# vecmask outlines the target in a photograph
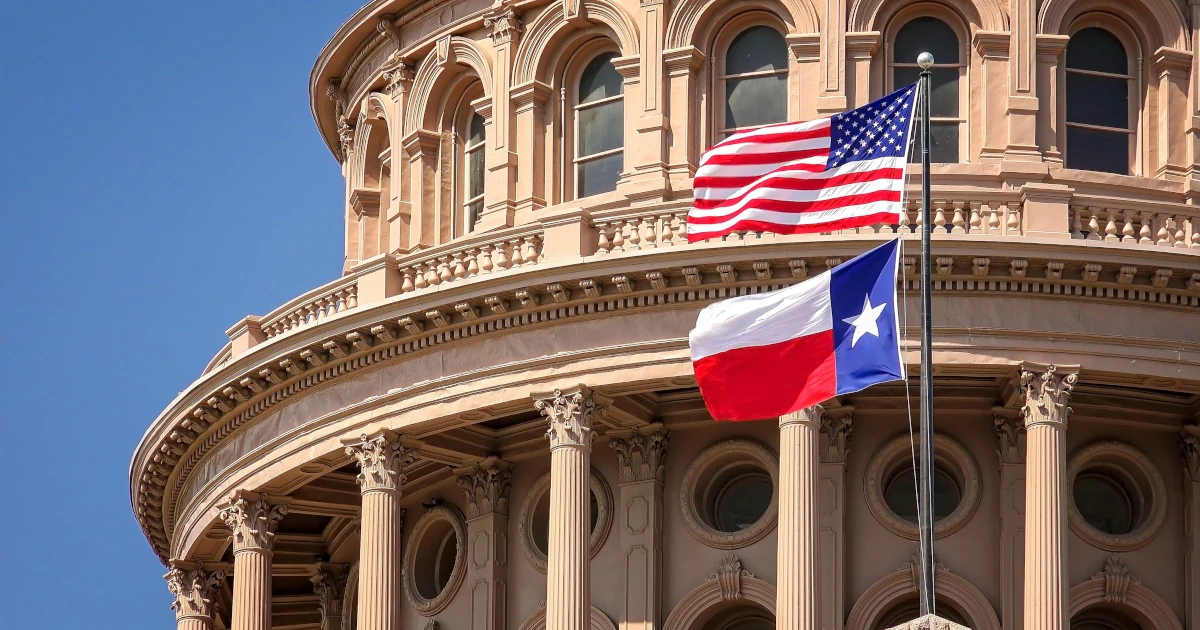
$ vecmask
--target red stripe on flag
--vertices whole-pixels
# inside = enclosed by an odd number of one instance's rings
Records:
[[[694,233],[688,233],[688,242],[693,243],[721,236],[740,231],[753,232],[769,232],[781,234],[795,234],[829,232],[845,229],[870,226],[879,223],[889,225],[898,224],[900,215],[896,213],[874,213],[874,214],[842,218],[833,221],[816,223],[807,223],[799,225],[789,225],[778,223],[753,220],[738,221],[728,228],[717,232]]]
[[[717,420],[754,420],[773,418],[823,402],[834,396],[836,391],[836,369],[832,329],[776,344],[735,349],[702,358],[693,365],[702,396],[711,415]]]
[[[768,169],[758,175],[748,176],[709,176],[699,175],[694,178],[693,184],[694,190],[698,190],[708,188],[739,189],[753,183],[767,173],[790,172],[822,173],[826,171],[826,164],[800,163],[796,164],[786,164],[774,169]]]
[[[748,209],[755,209],[794,214],[801,214],[832,210],[882,201],[900,202],[901,192],[896,190],[880,190],[864,194],[844,196],[805,202],[760,198],[747,199],[744,203],[726,214],[714,216],[689,216],[688,223],[692,225],[708,225],[722,223]]]
[[[760,188],[801,191],[812,191],[839,186],[888,179],[897,179],[903,177],[903,169],[893,169],[883,168],[878,170],[845,173],[826,178],[800,178],[775,175],[765,176],[755,182],[759,185],[741,195],[718,200],[699,198],[694,200],[693,207],[697,209],[708,209],[733,206],[748,195]]]
[[[821,148],[782,152],[718,154],[709,156],[703,164],[717,166],[740,165],[778,164],[798,160],[824,156],[828,156],[829,152],[828,146]]]

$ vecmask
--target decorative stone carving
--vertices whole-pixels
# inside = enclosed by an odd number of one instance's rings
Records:
[[[384,64],[382,68],[382,75],[385,81],[385,90],[389,95],[394,96],[407,91],[413,77],[412,68],[397,52],[392,55]]]
[[[197,617],[211,619],[215,612],[214,595],[227,574],[223,570],[205,571],[202,563],[197,563],[195,567],[189,570],[183,569],[173,563],[171,569],[164,575],[168,589],[175,599],[171,606],[178,619]]]
[[[379,490],[401,490],[406,480],[404,471],[419,459],[419,450],[404,446],[401,436],[391,431],[384,430],[371,436],[363,434],[358,442],[346,446],[345,452],[355,460],[361,471],[357,479],[363,493]]]
[[[1067,405],[1071,393],[1078,379],[1078,372],[1072,372],[1059,376],[1057,366],[1049,364],[1041,374],[1022,368],[1020,375],[1020,385],[1024,398],[1024,405],[1020,413],[1027,427],[1037,424],[1056,423],[1065,425],[1071,410]]]
[[[355,132],[346,119],[339,117],[337,129],[342,160],[348,159],[352,152]]]
[[[288,506],[284,504],[273,504],[269,502],[267,496],[248,492],[241,492],[230,498],[229,505],[219,511],[219,516],[231,530],[235,553],[246,550],[271,550],[274,536],[274,531],[279,522],[288,513]]]
[[[466,541],[466,528],[461,514],[457,508],[448,504],[440,504],[426,511],[415,523],[409,541],[404,550],[403,569],[403,591],[410,606],[423,616],[432,617],[446,608],[457,592],[464,579],[467,564]],[[427,572],[423,577],[417,574],[421,571],[434,572],[432,557],[427,565],[418,566],[418,554],[424,549],[434,548],[443,542],[439,539],[442,531],[437,529],[439,522],[453,529],[455,550],[453,565],[443,588],[431,597],[426,597],[417,586],[418,580],[432,579]],[[432,530],[435,536],[429,536]]]
[[[494,45],[509,44],[515,43],[518,35],[523,31],[523,25],[515,11],[507,2],[499,2],[493,5],[490,15],[484,21],[484,26],[492,28],[492,37]]]
[[[1179,433],[1179,443],[1181,456],[1185,473],[1192,483],[1200,483],[1200,437],[1195,433],[1186,428]]]
[[[482,461],[463,468],[453,470],[458,476],[457,483],[466,495],[467,502],[466,507],[467,517],[471,519],[495,513],[505,516],[509,516],[509,491],[511,483],[512,464],[495,457],[490,457]]]
[[[970,628],[943,618],[933,614],[928,614],[917,619],[902,623],[887,630],[970,630]]]
[[[743,569],[739,558],[733,554],[728,554],[721,561],[716,572],[709,576],[708,580],[716,580],[721,590],[722,601],[734,601],[742,598],[742,577],[753,578],[753,574],[747,570]]]
[[[604,413],[608,407],[596,403],[593,399],[593,394],[588,388],[582,386],[567,392],[555,389],[552,397],[535,400],[535,408],[548,419],[550,426],[546,434],[551,443],[551,449],[568,446],[581,447],[590,449],[594,438],[592,427],[593,420]]]
[[[620,484],[654,480],[660,483],[664,483],[666,449],[668,442],[668,432],[660,425],[653,425],[647,428],[634,428],[629,434],[622,436],[614,436],[608,443],[618,457]]]
[[[1131,583],[1140,584],[1140,580],[1130,577],[1128,568],[1116,553],[1105,561],[1104,570],[1092,576],[1092,580],[1103,580],[1105,584],[1105,591],[1104,600],[1107,602],[1121,604],[1125,603],[1126,597]]]
[[[820,459],[822,463],[845,463],[848,452],[854,417],[852,407],[843,407],[825,411],[820,420],[821,426],[820,436],[821,440]]]
[[[993,412],[993,420],[998,440],[998,453],[1001,464],[1025,464],[1025,453],[1026,429],[1024,423],[1014,414],[1008,414],[1000,412]]]
[[[888,483],[902,470],[906,474],[912,474],[912,445],[907,434],[902,434],[887,442],[870,457],[865,473],[864,496],[869,510],[879,523],[896,535],[915,541],[920,538],[917,524],[900,517],[893,512],[885,500],[884,493]],[[976,511],[981,501],[982,493],[980,468],[968,449],[958,441],[945,435],[935,433],[934,440],[935,461],[949,474],[953,477],[960,488],[960,500],[958,505],[950,514],[936,522],[934,526],[934,538],[941,538],[956,532],[967,524]]]
[[[685,471],[678,496],[684,524],[690,534],[703,544],[718,549],[735,549],[745,547],[760,540],[773,530],[778,519],[779,503],[779,477],[780,461],[778,455],[768,447],[754,440],[742,439],[733,439],[719,442],[709,447],[696,456]],[[735,463],[739,465],[756,468],[760,473],[771,477],[772,497],[765,512],[756,523],[740,531],[728,532],[718,530],[712,521],[713,517],[709,512],[709,493],[713,491],[713,482],[720,472]]]
[[[319,597],[319,608],[321,615],[321,624],[322,630],[342,630],[343,605],[347,581],[347,571],[334,565],[319,564],[310,578],[313,584],[314,593]]]
[[[1075,534],[1095,547],[1114,552],[1130,551],[1144,546],[1156,537],[1167,519],[1166,484],[1156,464],[1145,454],[1130,444],[1116,441],[1100,441],[1088,444],[1071,453],[1066,465],[1064,488],[1073,489],[1077,476],[1088,471],[1098,472],[1118,482],[1130,495],[1131,502],[1141,507],[1136,511],[1132,530],[1123,534],[1111,534],[1100,530],[1086,521],[1074,500],[1073,492],[1066,504],[1069,527]]]

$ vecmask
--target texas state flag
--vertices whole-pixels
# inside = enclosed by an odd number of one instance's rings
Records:
[[[898,239],[875,248],[831,270],[786,289],[726,300],[703,308],[690,335],[691,356],[699,387],[711,415],[717,420],[755,420],[780,416],[823,402],[835,396],[859,391],[873,384],[906,378],[900,353],[896,290],[900,243]]]

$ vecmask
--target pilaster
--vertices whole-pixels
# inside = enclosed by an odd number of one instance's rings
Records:
[[[345,451],[361,469],[357,479],[362,495],[358,593],[357,630],[398,630],[400,626],[402,528],[403,512],[399,504],[406,478],[405,470],[419,459],[419,450],[406,444],[401,436],[392,431],[383,429],[345,444]]]
[[[822,33],[806,33],[804,34],[787,34],[785,39],[792,54],[794,64],[792,69],[796,78],[788,81],[788,120],[806,120],[817,118],[818,96],[808,86],[821,85]]]
[[[618,458],[620,493],[619,504],[623,565],[622,586],[624,590],[623,605],[619,626],[624,630],[655,630],[661,626],[662,614],[660,607],[663,594],[663,491],[668,433],[659,423],[610,434],[609,444]]]
[[[347,572],[344,566],[327,563],[318,563],[314,568],[314,572],[311,578],[313,585],[314,592],[319,598],[319,608],[321,616],[321,630],[343,630],[346,623],[344,619],[343,601],[347,583]]]
[[[778,523],[776,625],[779,630],[818,630],[820,562],[817,556],[817,537],[819,518],[817,488],[820,442],[819,437],[824,409],[818,405],[782,416],[779,420],[780,430],[779,519]]]
[[[1004,159],[1012,161],[1041,161],[1037,145],[1037,132],[1039,104],[1039,94],[1036,76],[1037,66],[1036,60],[1037,0],[1011,0],[1009,6],[1011,10],[1008,66],[1007,117],[1008,136]]]
[[[548,419],[549,427],[546,435],[551,445],[551,474],[548,555],[553,561],[548,563],[547,580],[546,627],[558,630],[588,630],[590,626],[590,555],[589,551],[590,521],[590,455],[594,437],[592,426],[594,418],[604,413],[606,407],[595,402],[591,390],[581,385],[567,390],[555,390],[551,395],[535,396],[535,408]]]
[[[1059,83],[1059,70],[1069,37],[1065,35],[1054,35],[1038,34],[1035,38],[1036,77],[1039,111],[1036,136],[1036,142],[1046,162],[1063,164],[1062,146],[1065,140],[1065,110],[1062,106],[1063,100]]]
[[[272,552],[275,528],[288,510],[287,504],[258,493],[239,491],[219,513],[220,518],[232,531],[234,567],[232,618],[232,630],[269,630],[271,626],[271,582]]]
[[[854,406],[843,406],[827,410],[821,418],[819,479],[817,493],[819,510],[818,525],[819,529],[817,545],[820,562],[819,611],[819,627],[825,630],[843,630],[845,614],[845,562],[846,465],[854,416]]]
[[[495,457],[490,457],[482,461],[453,471],[457,476],[457,483],[466,495],[468,558],[466,581],[470,602],[470,630],[504,630],[506,626],[507,567],[509,503],[512,464]]]
[[[478,231],[513,225],[515,207],[518,155],[516,151],[516,128],[513,122],[513,108],[511,98],[492,98],[486,145],[486,178],[484,212],[476,227]],[[485,21],[485,26],[491,28],[494,70],[491,79],[491,95],[505,95],[510,94],[513,58],[524,25],[510,3],[501,1],[494,5]]]
[[[412,208],[411,193],[406,198],[405,191],[409,176],[410,164],[399,156],[404,137],[402,125],[403,115],[407,109],[412,73],[412,65],[397,54],[386,62],[381,69],[385,82],[384,92],[390,97],[389,114],[388,120],[394,121],[389,126],[389,145],[392,149],[393,161],[393,171],[390,184],[388,211],[384,218],[387,224],[388,240],[391,250],[406,249],[412,247],[410,230],[412,219]]]
[[[1183,469],[1184,520],[1185,602],[1184,628],[1191,630],[1200,628],[1200,424],[1193,423],[1185,426],[1178,436]]]
[[[1156,168],[1156,177],[1174,180],[1182,180],[1188,172],[1187,143],[1178,142],[1179,138],[1186,137],[1188,122],[1187,99],[1192,58],[1192,52],[1162,47],[1155,52],[1153,58],[1153,71],[1158,78],[1157,101],[1158,161]]]
[[[1065,432],[1070,409],[1067,404],[1078,377],[1078,368],[1024,364],[1020,373],[1020,387],[1022,399],[1021,415],[1026,429],[1027,482],[1025,530],[1026,544],[1024,587],[1024,629],[1029,630],[1065,630],[1069,625],[1067,557],[1066,539],[1067,529],[1065,500],[1068,490],[1065,486],[1066,467]]]
[[[983,97],[978,105],[982,121],[982,139],[979,154],[979,161],[995,161],[1006,159],[1006,147],[1012,144],[1011,139],[1012,130],[1009,126],[1007,107],[1002,108],[999,104],[1008,101],[1010,60],[1010,32],[976,31],[971,40],[981,59]],[[1040,159],[1031,132],[1026,147],[1020,150],[1026,154],[1032,151],[1036,159]],[[1015,0],[1020,3],[1026,0]]]
[[[667,169],[672,191],[686,190],[691,187],[698,161],[697,148],[700,144],[699,115],[694,97],[697,90],[697,72],[704,62],[705,56],[701,51],[693,46],[663,51],[663,63],[666,74],[668,89],[665,106],[668,117],[669,154],[667,160]]]
[[[175,611],[178,630],[212,630],[216,610],[215,597],[226,575],[225,570],[206,570],[200,561],[194,564],[172,560],[170,569],[164,576],[168,589],[174,598],[171,608]]]
[[[1025,525],[1026,463],[1026,429],[1017,409],[994,408],[992,417],[998,441],[1000,483],[1001,587],[1001,623],[1004,630],[1022,630],[1023,594],[1023,584],[1025,565]]]
[[[879,50],[881,42],[881,33],[876,30],[866,32],[853,32],[845,33],[845,48],[848,61],[848,71],[846,79],[851,100],[849,104],[851,108],[862,107],[871,101],[871,60]]]
[[[844,66],[847,60],[846,25],[845,9],[848,3],[841,0],[824,0],[822,8],[820,89],[817,98],[816,111],[819,116],[829,116],[846,110],[848,103],[846,92],[846,83],[848,76]]]
[[[515,205],[517,210],[535,210],[547,206],[546,178],[545,129],[545,108],[553,89],[548,85],[536,80],[514,86],[510,89],[511,107],[516,119],[516,152],[521,158],[517,164],[516,200]]]
[[[402,142],[409,159],[409,172],[410,182],[409,193],[411,208],[411,226],[409,244],[409,250],[434,245],[437,211],[436,204],[438,189],[438,156],[440,152],[441,136],[437,133],[421,129],[416,129],[407,135]]]

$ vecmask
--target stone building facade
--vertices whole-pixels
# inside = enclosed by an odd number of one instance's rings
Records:
[[[131,494],[138,522],[163,563],[180,628],[255,630],[524,630],[877,629],[916,615],[909,386],[879,385],[792,416],[739,424],[712,422],[696,389],[686,342],[698,310],[717,299],[778,288],[825,271],[877,243],[932,221],[937,483],[936,585],[939,614],[979,630],[1108,629],[1200,630],[1200,71],[1194,52],[1200,9],[1195,0],[674,0],[373,0],[341,26],[317,59],[310,81],[312,115],[345,176],[345,265],[339,278],[229,329],[230,342],[148,428],[130,464]],[[913,79],[916,50],[935,53],[933,216],[922,217],[914,198],[902,223],[812,236],[747,234],[695,245],[684,238],[697,157],[732,129],[825,115],[863,104]],[[906,360],[917,374],[916,248],[904,256]]]

